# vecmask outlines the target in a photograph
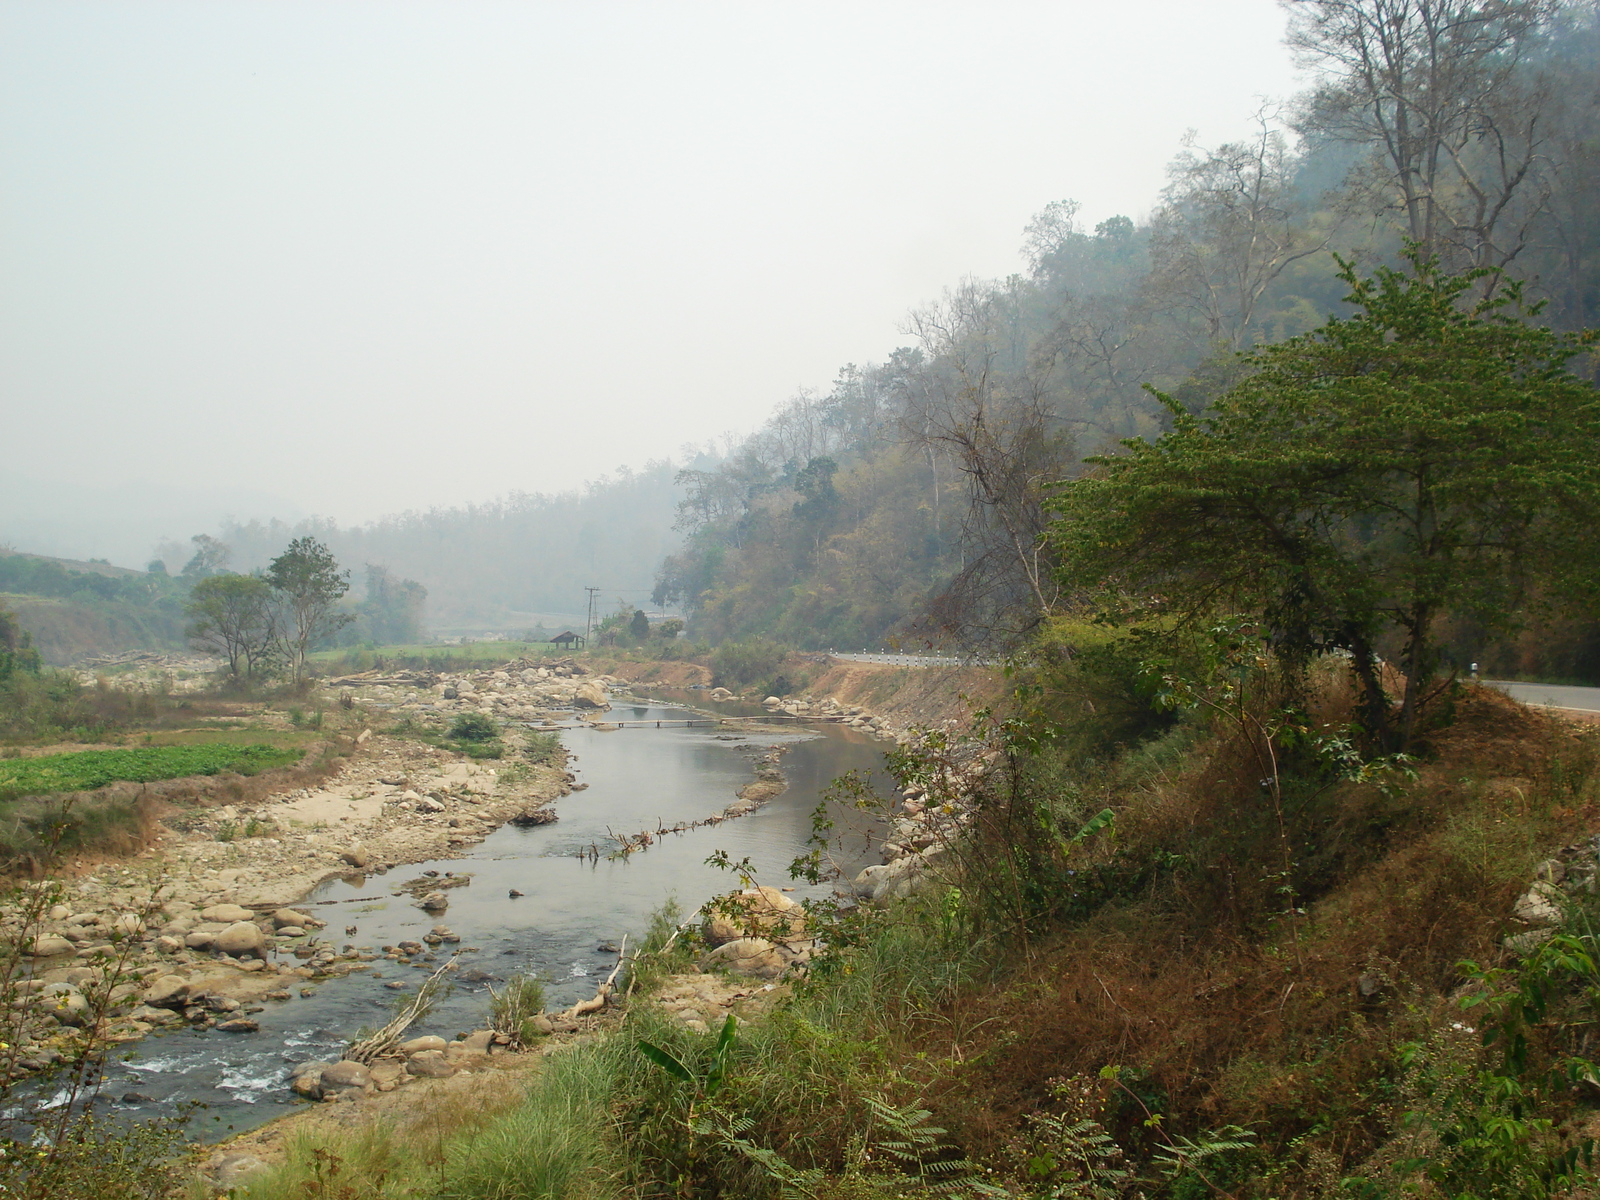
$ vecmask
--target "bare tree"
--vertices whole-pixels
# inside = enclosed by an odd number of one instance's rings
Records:
[[[1401,214],[1406,234],[1429,256],[1439,254],[1449,268],[1505,266],[1526,247],[1530,227],[1549,194],[1544,172],[1543,86],[1522,68],[1529,50],[1558,7],[1557,0],[1283,0],[1290,14],[1289,41],[1304,64],[1321,71],[1323,79],[1308,98],[1303,124],[1307,132],[1374,147],[1379,168],[1374,183]]]
[[[1185,140],[1185,150],[1169,167],[1169,183],[1153,223],[1151,288],[1171,308],[1182,310],[1201,331],[1207,352],[1220,348],[1237,350],[1250,341],[1258,307],[1270,288],[1291,265],[1327,248],[1331,229],[1313,229],[1307,205],[1300,200],[1293,182],[1295,161],[1270,109],[1263,107],[1256,114],[1256,131],[1251,138],[1211,149],[1197,148],[1192,132]]]
[[[967,505],[962,524],[963,567],[935,603],[935,619],[964,642],[994,647],[1027,632],[1055,610],[1060,598],[1046,527],[1045,500],[1049,485],[1069,471],[1074,445],[1052,407],[1047,371],[1033,370],[1010,297],[969,280],[938,304],[915,312],[910,320],[927,360],[901,377],[904,432],[908,440],[931,451],[930,462],[946,456],[967,483]]]

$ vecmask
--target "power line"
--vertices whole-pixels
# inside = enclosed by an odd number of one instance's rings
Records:
[[[588,595],[585,641],[586,646],[592,634],[595,602],[597,593],[602,589],[597,587],[584,587]]]

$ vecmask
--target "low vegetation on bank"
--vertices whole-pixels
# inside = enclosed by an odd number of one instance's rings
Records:
[[[814,904],[808,916],[828,948],[764,1016],[695,1033],[643,1001],[663,965],[641,957],[641,984],[614,1031],[551,1056],[534,1080],[487,1103],[370,1127],[358,1138],[297,1141],[283,1166],[240,1187],[242,1197],[456,1198],[863,1197],[886,1194],[1045,1197],[1583,1196],[1600,1115],[1593,1051],[1599,983],[1593,832],[1600,794],[1600,731],[1527,710],[1486,688],[1452,685],[1425,710],[1411,753],[1372,758],[1350,742],[1361,689],[1337,658],[1296,679],[1259,654],[1206,677],[1204,653],[1178,663],[1194,685],[1182,704],[1152,688],[1136,641],[1082,631],[1074,654],[1046,639],[1015,664],[1012,700],[961,736],[937,734],[891,755],[899,780],[925,804],[968,804],[975,816],[916,896],[890,905]],[[992,762],[973,794],[941,796],[953,763]],[[829,830],[824,823],[798,874],[826,875]],[[893,819],[901,800],[845,790],[859,804]],[[1528,910],[1528,893],[1549,901],[1542,917]],[[661,947],[674,925],[662,922],[649,946]]]

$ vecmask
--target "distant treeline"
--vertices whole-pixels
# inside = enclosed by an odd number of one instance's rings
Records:
[[[330,520],[314,519],[290,525],[279,521],[224,524],[217,537],[230,548],[230,569],[244,571],[262,568],[296,536],[313,536],[328,546],[359,582],[367,565],[383,568],[389,577],[415,581],[427,590],[427,623],[438,628],[478,623],[498,628],[518,628],[532,612],[584,612],[587,586],[601,587],[600,602],[608,611],[619,598],[642,603],[651,591],[655,566],[680,543],[673,529],[678,491],[672,462],[656,462],[637,472],[626,469],[563,495],[518,494],[488,503],[404,513],[365,525],[342,527]]]

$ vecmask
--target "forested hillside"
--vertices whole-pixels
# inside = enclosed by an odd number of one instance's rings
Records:
[[[75,562],[25,554],[0,552],[0,607],[10,608],[31,636],[44,661],[54,664],[67,663],[84,653],[114,649],[174,649],[183,645],[183,603],[187,591],[162,572],[142,573],[93,562]]]
[[[1309,331],[1343,307],[1336,254],[1361,269],[1397,261],[1408,240],[1447,269],[1501,268],[1545,306],[1536,318],[1564,330],[1600,321],[1600,144],[1593,121],[1600,92],[1600,22],[1595,5],[1513,5],[1496,18],[1429,29],[1398,22],[1394,38],[1358,15],[1402,6],[1324,4],[1292,10],[1290,44],[1322,76],[1319,88],[1283,109],[1262,108],[1251,138],[1212,147],[1191,139],[1169,165],[1167,186],[1147,221],[1116,217],[1087,228],[1070,200],[1049,204],[1025,231],[1028,273],[995,281],[965,280],[910,317],[911,342],[875,364],[846,367],[826,394],[801,393],[715,468],[685,471],[679,522],[688,544],[663,565],[655,598],[687,607],[691,632],[713,640],[766,634],[812,647],[853,646],[895,636],[963,646],[1006,644],[1063,605],[1051,548],[1043,535],[1052,484],[1077,475],[1084,457],[1170,428],[1170,415],[1148,389],[1167,391],[1196,413],[1240,378],[1242,351]],[[1570,674],[1595,631],[1565,625],[1560,660]],[[1526,646],[1506,666],[1537,671]]]

